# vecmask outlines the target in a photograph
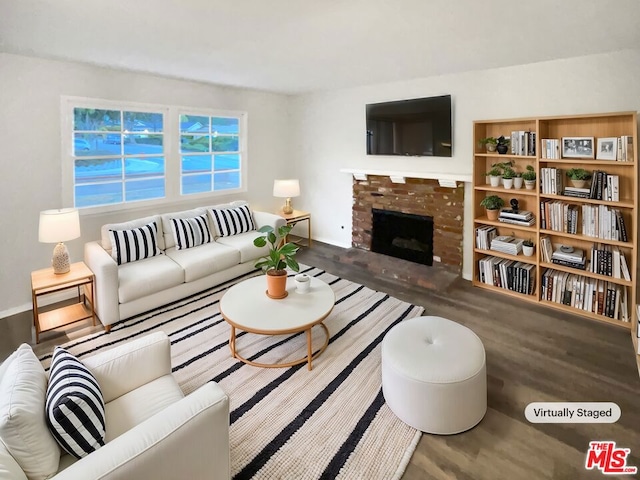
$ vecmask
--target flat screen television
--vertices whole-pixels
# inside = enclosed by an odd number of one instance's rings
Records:
[[[451,95],[433,97],[421,98],[370,104],[366,105],[366,146],[368,155],[432,156],[441,157],[452,157],[452,130]]]

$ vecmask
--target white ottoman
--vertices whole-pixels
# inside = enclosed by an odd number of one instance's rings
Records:
[[[486,413],[487,402],[485,352],[482,342],[476,334],[465,326],[440,317],[426,316],[409,319],[394,326],[382,340],[382,383],[385,400],[391,410],[405,423],[423,432],[438,434],[455,434],[470,429],[480,422]]]

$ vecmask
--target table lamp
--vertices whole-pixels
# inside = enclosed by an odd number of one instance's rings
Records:
[[[52,265],[55,274],[62,274],[70,271],[70,267],[69,254],[66,246],[63,242],[80,237],[80,233],[79,214],[77,209],[69,208],[64,209],[48,210],[40,212],[39,230],[39,241],[43,243],[57,243],[53,250]]]
[[[300,195],[299,179],[276,179],[274,182],[273,197],[286,198],[286,202],[281,211],[286,214],[290,214],[293,212],[293,208],[291,204],[291,197],[295,197]]]

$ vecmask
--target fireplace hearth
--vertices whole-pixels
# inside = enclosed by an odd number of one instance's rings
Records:
[[[433,217],[399,212],[390,210],[372,209],[371,251],[430,266],[433,264]]]

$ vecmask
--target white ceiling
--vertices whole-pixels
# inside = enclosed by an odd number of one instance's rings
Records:
[[[205,0],[0,0],[0,51],[49,58],[63,59],[194,80],[291,94],[379,83],[586,55],[640,47],[640,0]]]

